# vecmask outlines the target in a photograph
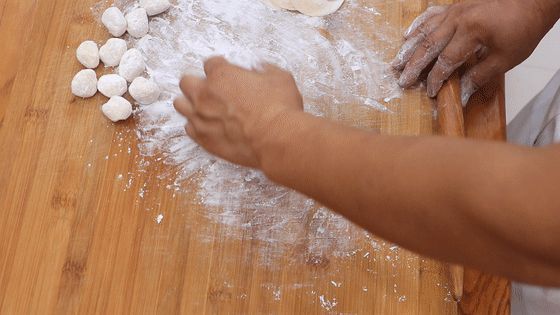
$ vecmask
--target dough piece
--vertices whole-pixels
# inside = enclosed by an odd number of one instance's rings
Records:
[[[140,51],[134,48],[132,48],[125,53],[122,58],[120,63],[119,70],[119,75],[126,79],[128,82],[132,82],[136,78],[142,75],[145,70],[146,65],[143,57]]]
[[[127,83],[125,79],[120,76],[116,74],[109,74],[100,77],[97,84],[97,89],[105,96],[110,98],[114,96],[122,96],[127,90]]]
[[[83,98],[87,98],[91,97],[95,95],[97,91],[97,77],[95,71],[90,69],[82,70],[75,75],[71,83],[71,87],[72,93],[76,96]]]
[[[149,25],[147,11],[143,8],[137,8],[132,11],[126,15],[127,26],[127,30],[130,35],[136,38],[140,38],[144,36],[148,33],[149,29]]]
[[[102,18],[102,22],[111,34],[116,37],[120,37],[126,32],[127,28],[127,22],[124,15],[119,8],[115,7],[110,7],[103,13]]]
[[[295,9],[304,14],[310,16],[323,16],[328,15],[337,11],[343,4],[344,0],[291,0],[292,3]]]
[[[101,61],[103,62],[106,67],[113,67],[118,66],[121,60],[122,56],[126,53],[127,49],[127,44],[125,40],[117,38],[111,38],[99,49],[99,53]]]
[[[98,67],[100,58],[99,55],[99,51],[98,47],[96,43],[92,41],[85,41],[81,43],[77,49],[76,54],[78,61],[85,67],[90,69],[94,69]]]
[[[147,105],[151,104],[155,102],[159,99],[160,94],[160,90],[157,84],[152,81],[142,77],[139,77],[134,80],[130,86],[129,92],[136,102],[143,105]]]
[[[131,103],[127,100],[120,96],[114,96],[109,99],[109,101],[102,106],[102,111],[107,118],[114,122],[128,119],[131,115],[133,111]]]
[[[140,0],[140,6],[146,10],[148,15],[151,16],[157,15],[162,13],[168,10],[171,6],[170,2],[167,0]]]

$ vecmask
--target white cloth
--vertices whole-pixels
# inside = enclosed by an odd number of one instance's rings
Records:
[[[560,70],[547,85],[518,115],[508,126],[508,141],[515,144],[538,147],[560,142]],[[538,287],[516,283],[512,283],[512,288],[511,315],[543,315],[560,314],[560,289]]]

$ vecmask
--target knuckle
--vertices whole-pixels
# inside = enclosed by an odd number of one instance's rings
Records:
[[[485,82],[484,75],[481,73],[477,71],[474,71],[466,75],[466,80],[470,82],[474,89],[478,89],[482,86],[483,86]]]
[[[445,73],[449,71],[449,69],[455,68],[458,62],[455,57],[450,57],[447,53],[443,53],[438,56],[438,62],[439,66]]]
[[[196,100],[196,104],[193,104],[193,106],[196,110],[202,104],[209,102],[212,98],[213,93],[212,90],[214,88],[210,87],[206,87],[202,89],[201,90],[198,94]]]
[[[458,4],[451,5],[448,10],[448,17],[452,20],[454,20],[463,16],[466,11],[466,7],[465,3],[456,3]]]
[[[430,33],[429,28],[427,23],[421,23],[419,27],[418,28],[418,35],[423,38],[424,38],[428,37],[429,33]]]
[[[225,63],[225,59],[222,57],[211,57],[205,61],[204,66],[207,74],[209,74],[221,69]]]
[[[280,73],[280,77],[286,82],[290,83],[294,83],[295,84],[296,82],[292,74],[289,72],[282,70]]]
[[[436,45],[436,41],[437,42],[433,35],[434,34],[428,34],[424,39],[421,45],[424,49],[428,49]]]

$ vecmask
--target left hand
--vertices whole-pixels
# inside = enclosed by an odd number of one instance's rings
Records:
[[[452,73],[473,56],[476,62],[468,68],[461,78],[462,104],[466,105],[471,95],[495,77],[514,67],[529,56],[542,38],[558,18],[560,6],[557,0],[467,0],[447,6],[428,8],[425,13],[418,17],[404,35],[406,40],[393,63],[393,68],[403,71],[398,84],[407,89],[417,82],[422,72],[430,70],[427,79],[427,88],[428,96],[435,97],[444,83]]]
[[[247,70],[228,63],[224,58],[215,57],[205,61],[204,68],[207,78],[200,78],[192,76],[184,76],[180,83],[180,87],[185,96],[175,99],[174,105],[177,111],[186,117],[189,121],[185,128],[188,135],[209,152],[234,163],[253,168],[260,168],[259,145],[268,134],[269,128],[288,112],[303,112],[303,101],[292,75],[274,66],[265,64],[262,71]]]

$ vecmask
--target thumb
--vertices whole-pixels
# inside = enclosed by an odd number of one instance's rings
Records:
[[[489,82],[497,75],[505,72],[505,70],[501,63],[500,56],[494,55],[485,59],[481,62],[471,67],[461,78],[461,97],[462,105],[466,106],[472,95]]]

